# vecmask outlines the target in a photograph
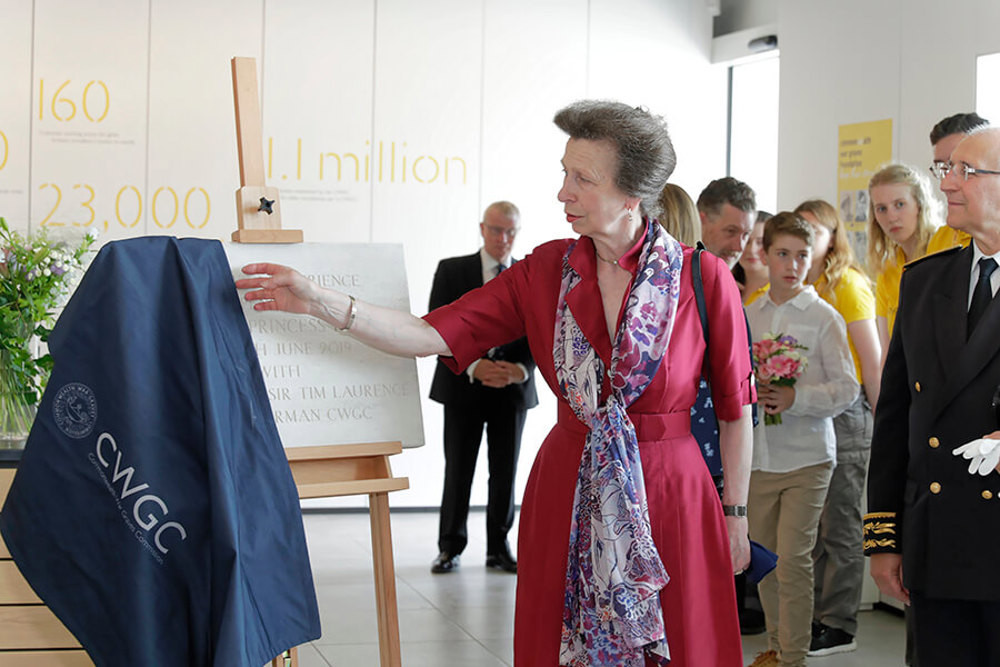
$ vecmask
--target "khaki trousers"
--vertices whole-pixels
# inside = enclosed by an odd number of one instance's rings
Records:
[[[770,649],[778,651],[781,667],[804,667],[811,640],[811,623],[813,615],[813,564],[812,553],[817,539],[817,530],[833,469],[833,462],[828,462],[782,473],[751,472],[748,507],[750,537],[778,554],[777,568],[760,582],[758,588],[765,619]]]

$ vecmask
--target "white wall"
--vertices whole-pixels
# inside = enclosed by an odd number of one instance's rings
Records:
[[[849,0],[834,3],[782,0],[779,9],[779,38],[781,57],[778,205],[789,209],[805,198],[816,196],[836,200],[837,133],[839,125],[888,118],[893,120],[893,158],[923,168],[930,164],[931,155],[928,135],[932,126],[944,116],[975,109],[975,56],[1000,50],[1000,4],[992,0],[959,0],[945,4],[928,0],[890,0],[875,3]]]
[[[583,97],[616,98],[666,116],[680,157],[675,179],[695,197],[706,182],[722,174],[725,163],[725,67],[710,65],[711,21],[704,0],[391,0],[180,0],[138,3],[127,0],[0,0],[0,79],[5,85],[0,101],[0,151],[0,213],[16,228],[38,227],[44,220],[68,228],[99,227],[105,241],[149,233],[227,239],[236,226],[233,201],[238,178],[229,60],[234,55],[257,57],[262,95],[266,166],[271,184],[281,188],[284,226],[304,229],[307,241],[403,243],[413,311],[424,313],[435,266],[440,258],[473,252],[479,245],[477,222],[486,203],[509,198],[521,208],[523,229],[514,252],[520,257],[538,243],[569,233],[555,195],[561,180],[559,161],[565,139],[550,120],[559,107]],[[411,489],[393,496],[393,505],[436,506],[439,501],[443,467],[440,406],[424,399],[426,447],[395,457],[395,474],[410,476]],[[519,495],[538,446],[555,418],[554,402],[543,388],[543,405],[529,413],[519,472]],[[485,461],[481,461],[472,503],[485,504]],[[92,81],[86,101],[92,117],[105,109],[104,89],[108,89],[107,117],[90,121],[83,112],[85,87]],[[425,393],[433,371],[433,359],[417,364]],[[350,153],[362,166],[356,177]]]

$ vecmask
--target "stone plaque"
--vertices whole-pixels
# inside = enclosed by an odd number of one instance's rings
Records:
[[[285,447],[393,441],[401,441],[406,448],[423,445],[423,429],[415,359],[390,356],[370,348],[317,319],[303,315],[255,310],[240,296],[260,363],[278,430]],[[264,261],[290,266],[326,287],[351,294],[363,301],[395,309],[410,310],[402,245],[394,244],[345,244],[307,243],[283,245],[230,243],[225,246],[235,278],[244,277],[240,269],[248,263]]]

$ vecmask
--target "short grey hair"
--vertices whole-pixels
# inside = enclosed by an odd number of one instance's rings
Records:
[[[616,186],[629,197],[640,197],[642,210],[646,215],[655,217],[660,211],[659,196],[676,164],[676,157],[664,119],[642,108],[630,106],[619,102],[600,100],[581,100],[562,109],[554,116],[554,123],[572,138],[594,141],[607,140],[615,146],[618,160],[618,172],[615,179]]]
[[[724,205],[728,204],[745,213],[756,213],[756,202],[754,190],[747,184],[732,177],[727,176],[710,182],[700,194],[697,201],[697,207],[699,211],[717,217],[721,212]]]
[[[483,220],[485,220],[486,214],[493,209],[495,211],[504,217],[517,222],[520,220],[520,212],[516,205],[509,201],[501,200],[489,204],[484,211]]]

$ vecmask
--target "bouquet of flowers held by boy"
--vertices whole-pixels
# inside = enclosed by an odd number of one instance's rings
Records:
[[[808,360],[799,350],[806,351],[807,347],[800,344],[795,337],[779,333],[765,333],[762,339],[752,343],[752,351],[755,367],[754,372],[758,383],[792,387],[805,370]],[[782,414],[769,414],[765,412],[764,425],[782,424]]]

